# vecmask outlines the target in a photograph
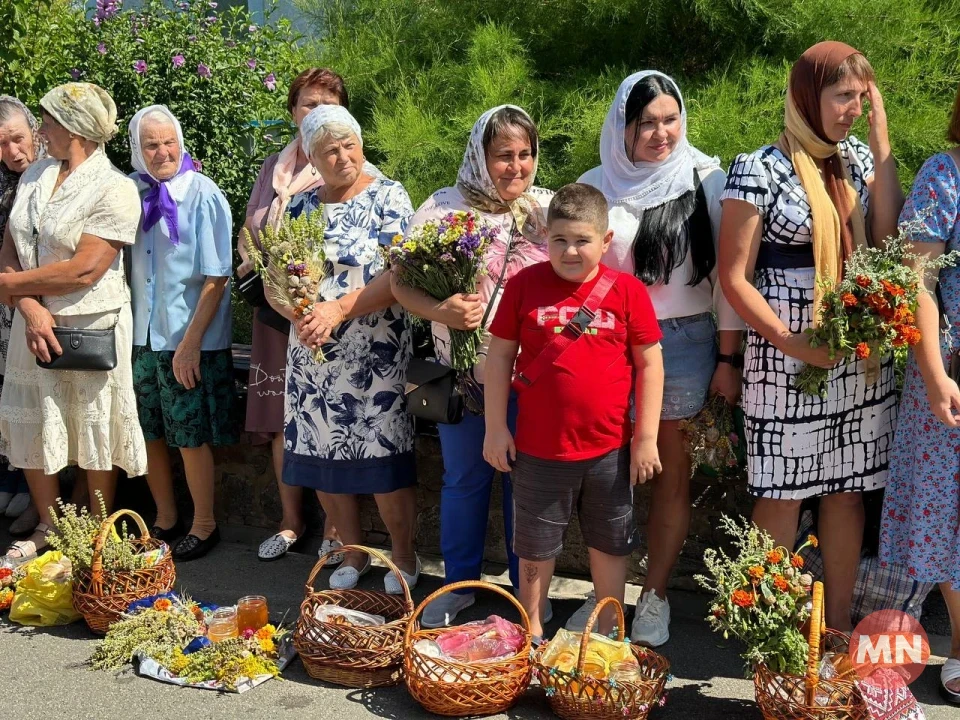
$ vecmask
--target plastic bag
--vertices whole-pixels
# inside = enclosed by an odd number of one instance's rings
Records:
[[[10,620],[22,625],[43,627],[68,624],[80,619],[81,615],[72,606],[72,579],[70,562],[57,551],[48,551],[29,564],[24,579],[19,582],[10,612]]]
[[[494,614],[485,620],[465,624],[451,629],[437,636],[436,642],[444,658],[466,663],[488,661],[512,656],[519,652],[523,644],[524,637],[520,629],[514,624]]]
[[[637,662],[631,651],[628,643],[616,641],[602,635],[591,633],[584,664],[584,674],[595,679],[606,679],[614,668],[619,673],[624,673],[629,665],[636,665]],[[547,667],[555,667],[559,672],[569,673],[576,669],[580,651],[581,634],[571,632],[561,628],[550,642],[542,658],[542,664]]]
[[[317,621],[326,623],[350,625],[364,627],[371,627],[383,625],[387,622],[383,616],[375,615],[340,607],[336,605],[322,605],[315,610],[314,616]]]

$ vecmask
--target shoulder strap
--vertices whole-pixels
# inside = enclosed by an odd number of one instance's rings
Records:
[[[532,385],[545,371],[549,370],[565,351],[586,332],[587,328],[595,318],[601,304],[614,285],[619,273],[607,267],[577,312],[558,334],[550,341],[523,372],[516,375],[513,384],[514,389],[518,391]]]
[[[502,287],[506,273],[510,254],[512,247],[514,236],[512,230],[510,236],[507,242],[504,257],[503,265],[499,276],[486,307],[480,326],[481,330],[485,329],[488,320],[496,299],[497,295]],[[479,216],[479,212],[475,208],[473,211]]]

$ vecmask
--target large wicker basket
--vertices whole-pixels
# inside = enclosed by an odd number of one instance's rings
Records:
[[[820,680],[820,664],[824,652],[848,652],[849,636],[825,629],[823,613],[823,584],[817,581],[813,588],[813,608],[810,619],[809,646],[806,673],[803,677],[778,673],[761,663],[756,666],[754,678],[756,699],[765,720],[867,720],[871,716],[856,683],[856,674],[852,672],[829,680]]]
[[[426,598],[416,610],[407,631],[404,646],[405,679],[410,694],[428,711],[438,715],[457,717],[491,715],[503,712],[513,706],[528,687],[532,672],[530,653],[532,639],[528,615],[513,595],[492,584],[480,581],[465,581],[447,585]],[[421,640],[436,638],[447,629],[419,630],[416,619],[427,605],[446,593],[462,589],[482,589],[497,593],[510,601],[518,610],[522,620],[523,645],[517,654],[502,660],[472,664],[451,662],[422,655],[413,646]]]
[[[534,657],[534,671],[547,695],[553,712],[565,720],[620,720],[624,718],[639,720],[646,719],[650,711],[661,699],[670,667],[669,661],[651,650],[630,644],[630,650],[638,662],[643,679],[639,682],[616,682],[584,676],[584,665],[592,629],[605,605],[612,604],[616,610],[618,639],[622,643],[625,639],[625,619],[621,605],[616,599],[608,597],[599,602],[587,622],[581,640],[575,672],[567,673],[543,665],[542,660],[549,647],[549,643],[540,647]]]
[[[89,571],[78,571],[75,577],[73,592],[73,606],[84,618],[90,630],[97,634],[105,634],[112,623],[118,620],[132,602],[169,591],[174,585],[176,574],[171,552],[168,546],[157,563],[150,567],[126,571],[110,571],[103,568],[102,553],[109,534],[113,531],[116,520],[125,515],[133,519],[140,531],[140,537],[134,541],[138,551],[145,553],[157,550],[166,546],[160,540],[151,537],[144,521],[137,513],[129,510],[119,510],[104,520],[94,545],[91,567]]]
[[[413,613],[413,604],[409,589],[397,567],[382,552],[362,546],[345,546],[334,550],[318,559],[308,579],[293,642],[309,675],[325,682],[352,688],[366,688],[396,685],[401,681],[404,634]],[[403,596],[390,595],[384,592],[357,589],[315,591],[314,583],[330,554],[336,553],[363,552],[377,559],[394,572],[403,589]],[[382,626],[366,627],[319,622],[314,614],[322,605],[336,605],[343,608],[383,616],[387,622]]]

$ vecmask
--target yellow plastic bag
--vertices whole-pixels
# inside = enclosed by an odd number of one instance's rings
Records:
[[[69,559],[65,558],[57,551],[48,551],[29,564],[26,576],[18,585],[9,616],[10,621],[23,625],[43,627],[68,624],[79,620],[81,616],[74,608],[72,602],[72,584]]]

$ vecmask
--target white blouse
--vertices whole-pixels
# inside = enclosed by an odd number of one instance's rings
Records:
[[[23,270],[29,270],[73,258],[83,233],[129,245],[134,243],[141,213],[141,204],[135,183],[114,167],[101,146],[67,177],[54,194],[54,189],[60,169],[60,161],[51,158],[34,163],[22,175],[8,224]],[[119,309],[131,300],[123,269],[122,252],[118,254],[105,274],[94,285],[64,295],[43,297],[43,305],[54,315],[79,315],[100,313]]]
[[[658,283],[647,288],[658,320],[690,316],[716,310],[718,330],[743,330],[745,326],[722,293],[715,268],[707,280],[692,287],[688,284],[693,275],[692,256],[688,253],[682,264],[673,271],[669,284]],[[633,242],[643,213],[625,204],[613,203],[609,211],[610,229],[614,230],[614,238],[603,260],[605,264],[620,271],[634,274]],[[720,168],[715,168],[701,177],[701,184],[707,203],[715,244],[718,244],[721,213],[720,198],[725,187],[726,175]],[[583,174],[578,182],[601,188],[602,170],[599,166]]]

